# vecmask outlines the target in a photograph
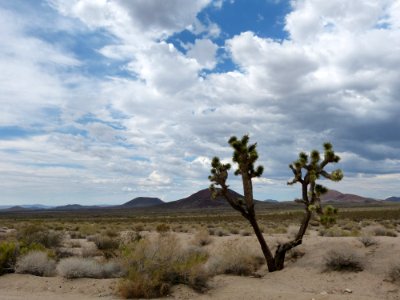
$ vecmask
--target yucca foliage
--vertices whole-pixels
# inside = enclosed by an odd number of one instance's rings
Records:
[[[328,164],[337,163],[340,161],[340,157],[335,154],[331,143],[326,143],[323,145],[324,149],[324,157],[322,160],[320,153],[316,150],[311,151],[310,156],[303,152],[300,153],[298,159],[289,166],[295,177],[287,183],[290,185],[300,183],[302,187],[302,198],[294,201],[305,204],[306,211],[315,212],[320,216],[320,220],[322,224],[328,227],[335,223],[337,211],[337,209],[329,205],[323,211],[321,204],[320,197],[328,191],[326,187],[317,183],[317,180],[321,179],[321,177],[335,182],[342,180],[343,176],[342,170],[337,169],[329,173],[324,169]]]

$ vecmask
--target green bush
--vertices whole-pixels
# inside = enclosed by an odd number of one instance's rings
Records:
[[[13,272],[15,267],[17,257],[18,253],[18,247],[17,243],[4,241],[0,243],[0,275],[7,273]]]
[[[64,233],[58,231],[48,230],[41,226],[37,225],[32,225],[21,228],[18,232],[17,239],[28,245],[33,244],[40,244],[47,248],[55,248],[60,246],[64,238]]]

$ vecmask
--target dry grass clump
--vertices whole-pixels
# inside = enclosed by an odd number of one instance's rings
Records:
[[[341,271],[358,272],[364,270],[364,263],[362,259],[354,250],[348,249],[333,249],[328,252],[325,257],[325,265],[326,271]]]
[[[102,269],[100,264],[96,261],[92,259],[76,257],[71,257],[63,259],[59,262],[57,267],[57,271],[60,276],[70,279],[77,278],[102,278]]]
[[[47,252],[39,251],[32,251],[18,258],[16,265],[16,270],[15,268],[16,273],[29,274],[38,276],[42,276],[49,277],[55,275],[56,264],[54,260],[49,258]]]
[[[328,228],[320,228],[319,230],[319,234],[320,236],[329,237],[342,237],[351,236],[352,234],[351,232],[347,230],[343,230],[343,229],[336,225],[333,226]]]
[[[207,286],[208,275],[204,270],[203,266],[208,257],[207,253],[197,248],[183,249],[180,244],[176,236],[168,234],[164,234],[153,238],[144,238],[130,248],[125,249],[126,262],[128,270],[126,278],[120,283],[119,290],[122,297],[127,298],[149,298],[165,296],[169,293],[171,287],[176,284],[185,284],[191,287],[197,291],[203,291]]]
[[[372,237],[368,236],[363,236],[359,238],[359,240],[365,247],[369,247],[375,245],[377,245],[378,244],[377,240]]]
[[[197,231],[191,243],[197,246],[205,246],[211,243],[212,241],[208,231],[206,230],[199,230],[201,231]]]
[[[265,261],[264,257],[257,253],[251,248],[247,244],[236,241],[229,241],[224,244],[219,252],[215,256],[211,257],[208,266],[209,272],[213,274],[230,274],[242,276],[248,276],[254,274]]]
[[[123,269],[122,264],[116,261],[111,261],[101,264],[95,260],[90,258],[70,257],[61,260],[57,267],[57,273],[63,277],[70,279],[79,278],[113,278],[120,277],[125,274],[125,270]]]
[[[389,270],[387,276],[388,274],[388,278],[391,282],[400,284],[400,263],[398,263],[393,265],[392,265]]]
[[[382,236],[397,237],[397,233],[394,230],[383,227],[385,226],[379,225],[374,225],[366,228],[364,229],[371,235],[378,236]]]

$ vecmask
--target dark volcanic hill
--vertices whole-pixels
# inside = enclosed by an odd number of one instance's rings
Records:
[[[149,197],[137,197],[121,205],[120,207],[134,208],[135,207],[139,208],[148,207],[159,205],[164,203],[161,199],[157,198]]]
[[[400,197],[397,197],[393,196],[391,197],[390,197],[384,200],[386,202],[400,202]]]
[[[378,202],[378,200],[370,198],[368,198],[353,194],[344,194],[338,191],[334,190],[329,190],[328,192],[321,197],[322,202],[341,203],[373,203]]]
[[[179,200],[166,203],[159,207],[171,209],[197,209],[212,208],[216,208],[220,207],[221,208],[230,207],[229,203],[222,197],[218,197],[217,199],[212,199],[210,190],[208,188],[199,191],[185,198]],[[229,190],[230,195],[235,198],[243,198],[242,195],[232,190]],[[255,204],[264,203],[261,201],[255,200]]]
[[[163,207],[173,209],[196,209],[201,208],[222,207],[229,207],[229,205],[225,199],[221,197],[219,197],[215,200],[211,198],[211,193],[208,188],[199,191],[193,194],[188,197],[178,200],[170,202],[164,204]],[[229,189],[230,194],[235,197],[243,197],[243,196]]]

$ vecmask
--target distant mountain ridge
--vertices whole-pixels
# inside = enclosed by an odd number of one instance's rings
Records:
[[[400,197],[397,197],[393,196],[391,197],[390,197],[384,200],[386,202],[400,202]]]
[[[153,209],[157,211],[161,209],[178,210],[193,210],[213,208],[230,208],[229,204],[222,196],[212,200],[210,189],[206,188],[194,193],[189,196],[175,201],[165,202],[158,198],[154,197],[137,197],[120,205],[96,205],[88,206],[77,204],[70,204],[56,207],[37,204],[32,205],[0,206],[0,210],[13,212],[24,211],[70,211],[99,210],[103,211],[112,210],[140,209],[149,210]],[[400,203],[400,197],[393,196],[383,200],[379,200],[352,194],[342,193],[336,190],[329,190],[326,194],[321,197],[322,203],[365,204],[388,203],[386,202]],[[263,201],[255,200],[255,204],[264,208],[288,205],[288,203],[293,203],[293,201],[280,202],[272,199],[268,199]],[[234,198],[244,198],[244,196],[230,189],[229,194]]]
[[[379,200],[365,197],[353,194],[345,194],[335,190],[329,188],[328,192],[321,197],[322,202],[339,203],[376,203],[381,201]]]

